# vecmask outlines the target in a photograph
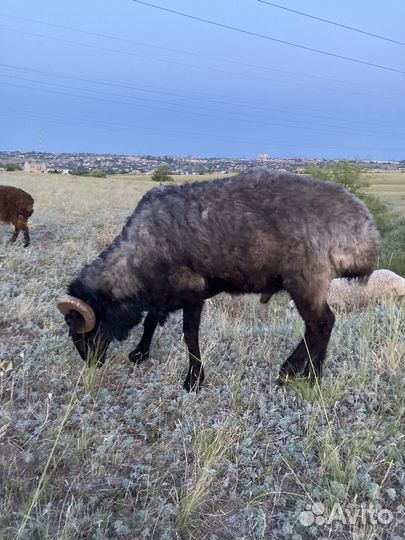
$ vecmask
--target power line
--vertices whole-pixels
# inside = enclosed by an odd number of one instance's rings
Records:
[[[191,114],[213,118],[222,118],[216,113],[236,115],[240,118],[234,118],[221,117],[226,120],[240,121],[277,127],[300,129],[304,130],[317,131],[322,127],[325,132],[334,133],[341,131],[347,131],[365,136],[380,137],[384,138],[395,136],[395,134],[378,132],[378,133],[356,130],[350,127],[342,126],[335,126],[328,124],[317,124],[315,127],[311,125],[304,125],[300,121],[276,119],[264,119],[260,116],[247,113],[238,114],[238,112],[226,111],[213,111],[199,107],[192,107],[202,109],[208,112],[202,112],[178,109],[174,109],[169,107],[162,107],[154,105],[144,105],[132,102],[112,100],[100,97],[77,94],[35,87],[27,85],[5,82],[7,85],[19,88],[23,88],[45,92],[57,95],[62,95],[70,97],[76,97],[93,101],[99,101],[121,105],[127,105],[133,107],[144,109],[145,108],[185,114]],[[69,89],[91,92],[95,91],[54,83],[44,83]],[[174,103],[163,102],[156,100],[147,99],[147,101],[153,101],[177,107],[189,107],[191,106]],[[104,92],[100,93],[118,97],[131,98],[130,96],[122,96],[118,94]],[[20,79],[43,84],[44,82],[21,78]],[[252,118],[242,118],[239,116],[250,116]],[[284,123],[290,121],[290,125]]]
[[[290,75],[346,84],[349,84],[344,80],[298,72],[279,69],[267,66],[227,59],[214,56],[199,54],[188,51],[161,46],[132,40],[108,34],[86,30],[74,27],[57,24],[30,18],[0,13],[0,16],[8,18],[42,25],[54,28],[66,30],[97,37],[104,38],[133,45],[146,47],[159,50],[205,59],[227,63],[244,67],[248,67],[281,73]],[[392,90],[381,86],[356,81],[353,83],[363,86],[388,90]],[[354,81],[350,81],[351,86]]]
[[[263,0],[256,0],[262,3],[283,10],[297,14],[320,21],[326,23],[339,27],[343,28],[366,35],[372,37],[376,38],[390,42],[403,46],[405,45],[405,43],[369,32],[333,21],[316,16],[296,10],[270,2]]]
[[[352,121],[345,119],[322,115],[317,115],[305,113],[298,113],[293,111],[274,108],[236,103],[220,99],[212,99],[186,95],[183,93],[152,89],[147,87],[140,87],[121,83],[81,77],[23,67],[7,64],[0,63],[0,67],[32,73],[62,78],[70,80],[121,88],[151,93],[167,95],[195,101],[199,101],[229,106],[242,107],[249,109],[255,109],[260,111],[273,112],[313,118],[318,119],[323,119],[341,122],[370,125],[390,128],[388,124],[373,123],[356,120]],[[130,97],[117,94],[111,94],[120,97]],[[41,82],[45,84],[53,84],[42,81],[33,81],[36,82]],[[150,98],[139,98],[152,101]]]
[[[405,71],[394,68],[357,59],[318,49],[279,39],[266,35],[250,31],[203,18],[195,16],[174,10],[139,0],[133,0],[133,2],[158,9],[162,11],[171,13],[219,27],[260,38],[309,51],[329,56],[336,58],[369,66],[402,74],[405,74]]]
[[[295,86],[302,86],[325,91],[334,91],[360,95],[371,95],[368,93],[360,92],[351,90],[323,87],[295,81],[289,81],[273,79],[266,77],[255,75],[248,75],[244,73],[240,73],[222,69],[181,62],[173,60],[169,60],[122,50],[91,44],[81,42],[58,37],[48,36],[43,34],[7,28],[5,27],[0,27],[1,30],[36,37],[59,42],[77,45],[88,48],[121,54],[153,61],[181,66],[188,67],[209,71],[251,79],[264,80],[274,82],[278,82]]]

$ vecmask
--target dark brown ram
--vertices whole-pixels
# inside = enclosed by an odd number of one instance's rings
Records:
[[[20,232],[23,231],[24,239],[24,248],[30,245],[30,238],[28,224],[28,220],[34,211],[33,208],[34,200],[32,196],[21,189],[11,186],[0,185],[0,221],[14,225],[15,229],[9,241],[11,243],[15,242]]]
[[[305,336],[280,368],[280,383],[290,376],[303,373],[313,380],[320,375],[335,317],[326,301],[331,280],[337,276],[368,278],[376,264],[378,233],[372,218],[365,205],[338,185],[290,174],[272,173],[260,168],[231,178],[176,186],[163,186],[152,190],[145,195],[112,245],[93,262],[83,268],[79,275],[69,286],[68,295],[60,299],[59,308],[65,316],[72,339],[83,359],[96,356],[102,364],[111,340],[124,340],[146,312],[143,337],[129,358],[135,362],[147,357],[152,337],[158,323],[163,323],[168,313],[182,308],[184,337],[189,351],[189,370],[184,385],[187,390],[197,388],[204,378],[198,339],[199,326],[204,300],[219,293],[261,293],[263,301],[281,290],[289,291],[306,325]]]

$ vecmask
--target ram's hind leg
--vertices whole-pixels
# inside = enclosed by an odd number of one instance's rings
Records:
[[[204,379],[204,370],[200,359],[199,338],[199,328],[203,303],[203,302],[190,305],[183,307],[183,328],[184,338],[188,348],[189,354],[189,368],[187,376],[183,386],[188,392],[192,390],[198,390]]]
[[[23,232],[24,238],[24,247],[28,247],[30,243],[30,238],[28,225],[26,221],[22,221],[20,225],[20,230],[24,231]]]
[[[318,283],[318,287],[312,287],[307,284],[307,288],[303,287],[291,288],[289,291],[301,316],[305,323],[305,335],[293,352],[284,363],[280,369],[279,382],[282,385],[289,377],[302,373],[310,378],[311,383],[321,376],[323,362],[325,358],[329,341],[335,318],[326,300],[329,282]]]
[[[18,215],[16,220],[13,223],[15,230],[11,237],[9,241],[9,243],[14,243],[17,239],[19,235],[20,231],[23,231],[24,237],[24,247],[28,247],[30,243],[29,229],[28,227],[27,220],[24,216],[20,215]]]

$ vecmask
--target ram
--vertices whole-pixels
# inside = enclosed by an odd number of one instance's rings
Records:
[[[162,186],[147,192],[117,238],[95,261],[85,266],[68,288],[67,295],[59,299],[58,306],[65,317],[73,342],[84,360],[95,357],[102,365],[111,340],[124,340],[145,314],[144,333],[136,349],[130,353],[130,359],[137,363],[147,357],[152,337],[157,325],[163,323],[170,312],[183,309],[183,331],[189,354],[189,367],[184,386],[188,391],[198,388],[204,378],[198,339],[200,320],[205,299],[223,292],[234,294],[260,293],[266,297],[285,289],[292,297],[306,326],[304,337],[280,368],[279,382],[283,384],[289,376],[303,374],[313,381],[320,375],[335,317],[327,303],[328,290],[333,277],[361,278],[366,282],[376,263],[378,235],[373,219],[364,204],[338,185],[290,174],[273,173],[259,168],[231,178],[176,186]]]
[[[15,242],[20,232],[23,231],[24,237],[24,247],[28,247],[30,243],[30,238],[28,224],[28,220],[34,212],[33,208],[34,200],[32,196],[21,189],[11,186],[0,185],[0,221],[5,223],[14,225],[15,229],[9,241],[11,243]]]

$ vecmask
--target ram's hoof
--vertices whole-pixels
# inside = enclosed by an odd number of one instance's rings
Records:
[[[183,384],[184,389],[188,392],[195,391],[193,392],[198,392],[201,388],[202,383],[204,379],[203,375],[202,377],[187,376],[187,377]]]
[[[184,389],[188,392],[189,392],[193,391],[198,392],[200,388],[200,384],[197,382],[192,383],[192,382],[186,379],[183,384]]]
[[[135,350],[129,353],[129,360],[135,364],[139,364],[148,359],[149,357],[149,350],[147,351],[143,351],[135,349]]]
[[[277,379],[276,384],[278,388],[282,388],[283,387],[288,383],[289,377],[287,374],[279,374],[278,378]]]

